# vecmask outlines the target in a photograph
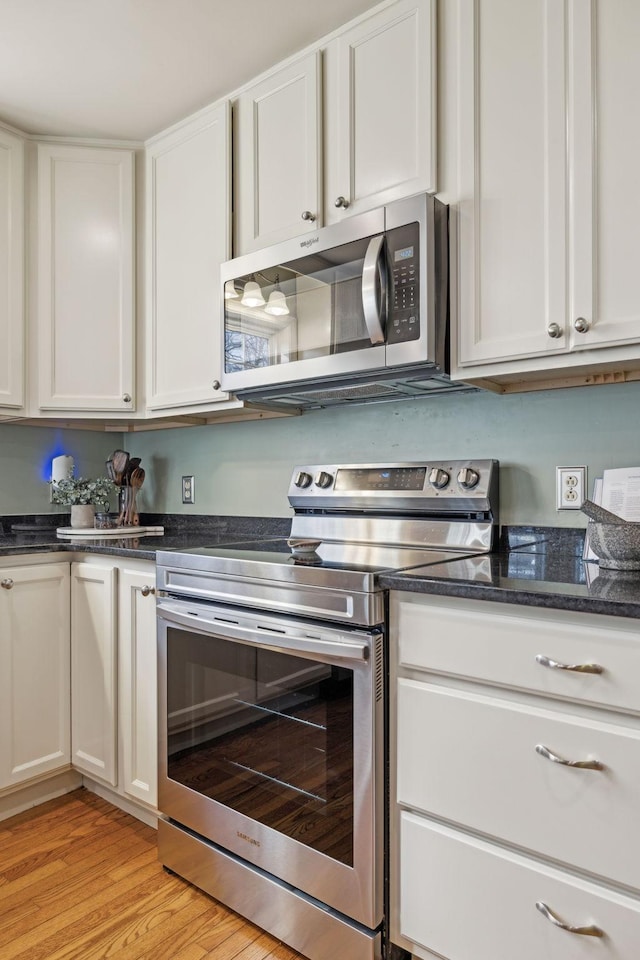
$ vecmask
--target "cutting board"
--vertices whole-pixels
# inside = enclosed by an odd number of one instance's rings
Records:
[[[103,529],[89,528],[79,528],[69,527],[57,528],[56,532],[58,537],[63,538],[71,537],[76,538],[85,537],[94,538],[114,538],[145,536],[157,536],[164,535],[164,526],[141,526],[132,526]]]

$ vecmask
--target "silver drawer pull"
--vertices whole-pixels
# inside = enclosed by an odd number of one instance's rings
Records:
[[[598,760],[570,761],[557,756],[542,744],[537,744],[535,748],[536,752],[543,757],[553,762],[563,765],[578,769],[601,770],[605,770],[605,765]]]
[[[8,578],[1,580],[0,585],[1,587],[8,590],[13,588],[14,583],[13,579],[9,578]]]
[[[148,585],[144,585],[141,589],[141,593],[144,598],[150,595],[155,595],[155,588]]]
[[[579,935],[597,937],[599,938],[604,937],[604,931],[595,925],[581,927],[573,926],[563,922],[543,901],[538,901],[535,906],[545,918],[555,925],[564,930]]]
[[[548,668],[590,674],[601,674],[605,671],[603,667],[595,663],[577,664],[565,664],[557,662],[546,656],[539,654],[535,658],[537,663]]]

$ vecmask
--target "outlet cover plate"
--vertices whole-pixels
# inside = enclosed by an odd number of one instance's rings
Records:
[[[584,502],[585,497],[587,470],[586,466],[557,466],[556,471],[556,510],[579,510]]]
[[[195,503],[195,480],[194,476],[182,476],[182,504],[191,504]]]

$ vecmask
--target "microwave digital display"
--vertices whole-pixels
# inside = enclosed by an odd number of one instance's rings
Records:
[[[399,250],[396,250],[394,254],[394,261],[399,261],[413,258],[414,254],[414,250],[413,245]]]

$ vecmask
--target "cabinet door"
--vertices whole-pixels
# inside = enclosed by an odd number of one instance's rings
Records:
[[[71,730],[72,762],[77,769],[115,786],[117,781],[116,762],[116,685],[117,681],[116,604],[116,570],[113,565],[105,566],[80,562],[72,564],[71,603],[71,687],[72,715]]]
[[[118,411],[127,413],[134,409],[134,314],[133,265],[134,261],[133,152],[126,150],[43,144],[38,145],[38,356],[39,406],[41,410]]]
[[[157,806],[157,699],[155,579],[155,568],[150,563],[148,572],[132,571],[125,567],[120,569],[118,590],[119,602],[118,623],[119,645],[119,687],[120,741],[122,758],[123,780],[122,787],[126,793],[155,807]]]
[[[240,255],[315,229],[322,223],[321,158],[321,68],[320,53],[316,52],[272,74],[240,95],[237,102],[237,170],[235,255]]]
[[[0,571],[0,763],[0,787],[11,786],[68,766],[70,758],[69,718],[70,684],[69,638],[70,634],[69,563],[3,567]]]
[[[459,93],[457,166],[459,178],[459,321],[458,364],[465,365],[486,361],[567,351],[567,240],[566,54],[565,3],[524,0],[457,0],[457,56]]]
[[[13,411],[24,406],[24,347],[25,341],[24,284],[24,144],[20,138],[0,129],[0,407]]]
[[[435,4],[432,0],[400,0],[387,9],[358,23],[330,43],[326,51],[326,119],[327,137],[325,151],[326,221],[331,222],[422,191],[434,192],[436,188],[436,128],[435,81],[436,59]]]
[[[632,0],[585,0],[569,4],[571,121],[569,130],[572,162],[571,179],[574,199],[571,260],[574,268],[570,315],[572,343],[575,350],[640,341],[640,273],[637,268],[637,252],[640,247],[640,189],[638,185],[637,157],[640,146],[640,119],[636,95],[640,85],[640,60],[636,43],[640,32],[640,5]]]
[[[191,405],[228,399],[228,394],[218,390],[222,364],[220,326],[222,319],[219,265],[230,256],[231,199],[230,148],[230,106],[223,103],[160,137],[147,146],[147,294],[147,408],[151,410],[179,409]]]

